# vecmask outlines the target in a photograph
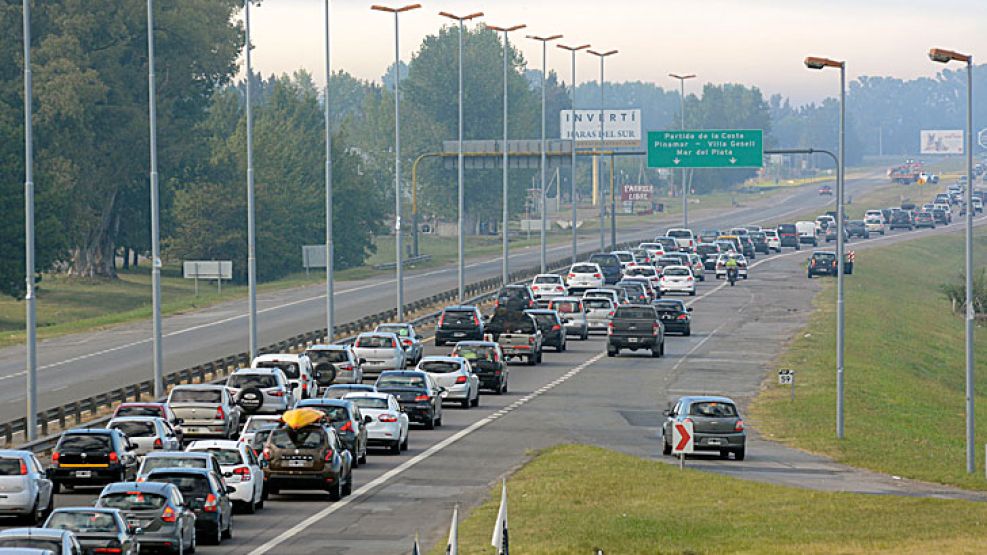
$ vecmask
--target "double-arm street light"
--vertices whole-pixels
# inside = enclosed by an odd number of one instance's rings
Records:
[[[394,161],[395,185],[395,221],[394,225],[396,241],[396,316],[398,321],[403,320],[403,279],[402,256],[401,218],[400,155],[400,97],[399,92],[400,70],[399,29],[399,14],[420,8],[421,4],[411,4],[397,8],[375,5],[371,6],[372,10],[390,13],[394,15],[394,45],[395,59],[393,73],[395,108],[395,157]]]
[[[968,474],[975,472],[975,455],[974,432],[975,426],[974,403],[974,335],[975,309],[973,299],[973,176],[973,56],[943,49],[934,48],[929,51],[929,57],[932,61],[943,63],[955,61],[967,64],[967,108],[966,137],[967,179],[965,195],[966,217],[965,240],[965,280],[966,296],[965,327],[965,380],[966,414],[966,465]]]
[[[605,125],[604,64],[605,58],[618,53],[618,49],[605,52],[600,52],[593,50],[587,50],[588,53],[598,57],[600,62],[600,78],[599,82],[600,92],[600,109],[599,120],[600,124],[599,147],[599,159],[602,165],[602,154],[605,143]],[[598,186],[600,211],[599,216],[600,238],[600,249],[604,251],[606,247],[605,230],[605,217],[606,209],[604,199],[604,187]],[[616,243],[615,236],[615,230],[612,228],[611,232],[614,248]],[[612,204],[616,203],[611,198]],[[615,217],[614,213],[611,217]],[[615,224],[611,226],[614,228]]]
[[[458,21],[458,149],[457,167],[458,171],[458,299],[461,304],[465,299],[465,250],[464,240],[465,236],[464,223],[465,197],[464,186],[463,131],[464,127],[463,116],[463,48],[464,22],[483,16],[482,11],[463,16],[459,16],[443,11],[439,15]]]
[[[845,145],[845,62],[819,57],[808,57],[803,61],[808,69],[837,68],[840,72],[840,106],[838,143],[837,186],[836,198],[837,226],[837,314],[836,359],[837,381],[836,434],[838,439],[844,439],[844,344],[845,317],[844,304],[844,275],[845,257],[844,232],[845,228],[844,201]]]
[[[683,75],[669,73],[668,76],[672,78],[680,81],[680,117],[681,125],[680,129],[684,131],[685,127],[684,81],[695,78],[695,74]],[[683,227],[688,228],[688,186],[686,180],[686,168],[681,168],[682,192],[683,220]]]
[[[576,54],[578,51],[590,48],[589,44],[577,46],[569,46],[558,43],[557,47],[571,52],[571,90],[572,94],[571,105],[571,168],[570,191],[570,199],[572,204],[571,213],[571,250],[572,264],[576,264],[577,260],[577,214],[576,191],[576,146],[577,142],[576,131]]]
[[[501,225],[502,243],[502,284],[507,285],[509,278],[509,264],[508,260],[509,250],[509,243],[508,226],[509,222],[508,201],[509,194],[508,181],[508,101],[509,93],[508,84],[510,47],[508,33],[525,28],[525,24],[520,24],[509,27],[501,27],[486,25],[488,29],[502,33],[504,41],[503,50],[503,125],[502,158],[502,221]]]
[[[546,272],[546,258],[547,254],[546,243],[547,210],[546,187],[546,101],[547,43],[562,38],[561,34],[546,36],[527,35],[527,38],[542,42],[543,58],[541,81],[541,94],[542,98],[541,107],[541,156],[540,161],[541,175],[540,198],[541,221],[540,230],[540,273]]]

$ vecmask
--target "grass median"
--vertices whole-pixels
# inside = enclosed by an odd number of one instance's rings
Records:
[[[835,283],[831,282],[816,299],[816,312],[776,366],[797,371],[796,402],[790,403],[788,389],[769,385],[754,402],[751,422],[764,436],[787,444],[832,457],[841,462],[894,475],[987,491],[983,473],[983,447],[987,439],[987,374],[980,372],[976,377],[977,421],[981,424],[976,435],[977,473],[965,473],[964,319],[953,311],[939,287],[945,283],[960,283],[964,267],[962,233],[912,240],[891,246],[857,251],[854,273],[845,280],[846,339],[845,350],[845,441],[835,440]],[[987,346],[983,324],[977,326],[976,363],[982,369],[987,361]],[[975,240],[975,260],[983,261],[987,255],[987,236]]]
[[[551,448],[541,453],[508,480],[510,538],[512,550],[529,555],[550,554],[623,553],[899,553],[974,552],[982,543],[982,527],[987,515],[987,507],[973,502],[821,492],[758,483],[669,465],[595,447],[570,445]],[[493,553],[489,543],[500,500],[499,484],[488,501],[473,511],[460,527],[460,549],[462,553]],[[433,550],[433,554],[444,553],[444,545]]]

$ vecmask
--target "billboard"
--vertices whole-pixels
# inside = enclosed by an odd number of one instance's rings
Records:
[[[652,184],[623,184],[621,190],[621,200],[624,202],[628,202],[641,201],[650,202],[652,197],[653,189]]]
[[[641,109],[608,109],[603,111],[603,118],[604,142],[605,146],[620,146],[639,147],[642,141]],[[600,118],[601,114],[600,110],[574,110],[561,110],[560,115],[560,122],[561,138],[566,141],[572,140],[573,118],[575,123],[576,142],[586,146],[600,142],[601,123]]]
[[[964,139],[963,130],[920,130],[920,150],[921,154],[964,154]]]

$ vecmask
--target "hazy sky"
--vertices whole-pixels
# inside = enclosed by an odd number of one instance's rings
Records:
[[[987,0],[609,0],[419,0],[424,7],[401,15],[401,56],[406,61],[424,37],[450,21],[437,14],[439,10],[460,14],[484,11],[481,21],[502,27],[524,22],[529,28],[513,34],[512,41],[521,47],[531,67],[541,67],[541,49],[535,41],[525,39],[522,33],[566,35],[562,42],[570,44],[591,43],[595,48],[621,51],[606,62],[607,79],[653,81],[666,88],[676,86],[666,73],[696,73],[702,82],[737,82],[759,86],[766,95],[780,93],[802,103],[835,94],[838,86],[835,73],[830,76],[805,69],[801,61],[807,54],[847,59],[849,79],[861,75],[888,75],[903,78],[934,74],[941,66],[927,60],[928,47],[937,46],[987,56]],[[255,69],[265,74],[288,72],[303,66],[323,80],[323,0],[267,0],[252,12]],[[360,78],[378,80],[393,59],[393,16],[370,10],[371,0],[332,0],[333,70],[343,69]],[[569,82],[569,53],[549,47],[548,65]],[[597,59],[585,54],[578,57],[577,80],[597,79]],[[698,82],[688,87],[696,91]]]

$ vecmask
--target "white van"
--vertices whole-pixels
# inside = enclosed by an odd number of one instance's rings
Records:
[[[795,223],[797,233],[801,244],[811,244],[815,247],[818,246],[819,238],[819,232],[820,228],[815,221],[799,221]]]

